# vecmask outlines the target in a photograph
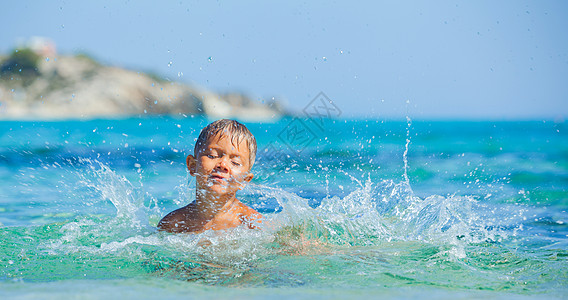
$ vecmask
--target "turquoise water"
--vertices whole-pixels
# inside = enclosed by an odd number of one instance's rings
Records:
[[[321,124],[308,120],[286,119],[270,123],[246,123],[260,144],[253,182],[240,193],[240,199],[263,213],[266,220],[261,230],[234,229],[224,233],[208,232],[198,235],[157,233],[155,226],[164,214],[191,201],[195,183],[184,167],[185,155],[190,154],[199,131],[209,120],[195,117],[53,122],[0,122],[0,298],[116,297],[143,298],[162,297],[311,298],[370,297],[419,298],[429,295],[436,298],[523,297],[563,298],[568,289],[568,124],[549,122],[452,122],[360,120],[328,120]],[[304,137],[291,129],[304,128]]]

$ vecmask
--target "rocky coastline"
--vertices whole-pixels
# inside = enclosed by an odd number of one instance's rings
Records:
[[[221,94],[191,85],[167,80],[154,75],[101,64],[87,55],[77,55],[46,57],[36,54],[32,50],[17,50],[11,55],[0,56],[0,120],[54,120],[77,119],[118,118],[159,115],[183,116],[198,115],[206,115],[212,118],[234,118],[246,121],[277,120],[285,113],[281,103],[272,100],[262,103],[240,93]]]

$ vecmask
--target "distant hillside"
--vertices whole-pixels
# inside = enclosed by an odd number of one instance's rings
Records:
[[[283,114],[283,107],[276,102],[261,103],[253,100],[240,93],[219,94],[200,88],[176,82],[172,82],[147,74],[115,67],[102,65],[86,55],[48,57],[41,57],[30,49],[20,49],[7,56],[0,56],[0,119],[31,120],[109,118],[145,115],[207,115],[213,118],[237,118],[247,120],[260,120],[278,118]]]

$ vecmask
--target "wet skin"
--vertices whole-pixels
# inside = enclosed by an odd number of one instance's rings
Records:
[[[188,155],[186,162],[190,174],[196,177],[196,200],[188,205],[172,212],[165,216],[158,224],[158,229],[170,232],[184,232],[199,233],[210,229],[217,230],[232,228],[244,224],[252,228],[259,223],[262,216],[255,210],[245,205],[236,198],[236,192],[242,188],[244,184],[252,180],[253,175],[250,171],[250,159],[248,147],[244,141],[238,144],[233,144],[230,137],[219,135],[211,138],[203,148],[196,156]]]

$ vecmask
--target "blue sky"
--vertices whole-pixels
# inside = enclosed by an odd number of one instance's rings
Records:
[[[3,15],[0,19],[0,52],[11,52],[18,39],[34,36],[48,37],[56,42],[59,53],[87,52],[105,63],[140,70],[152,70],[173,80],[196,84],[217,91],[241,91],[257,99],[275,96],[286,101],[289,108],[300,112],[321,90],[333,99],[345,117],[411,118],[476,119],[568,119],[568,23],[568,1],[377,1],[356,3],[323,1],[283,1],[277,4],[266,1],[37,1],[11,1],[3,5]]]

